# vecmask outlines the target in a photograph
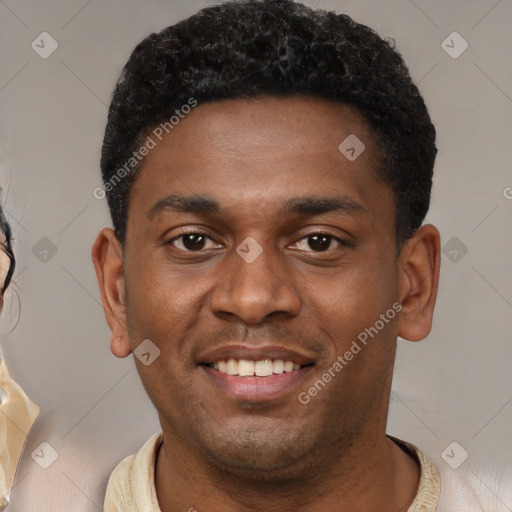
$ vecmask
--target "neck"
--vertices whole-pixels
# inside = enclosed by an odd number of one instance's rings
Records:
[[[221,512],[227,510],[236,510],[242,512],[287,512],[291,510],[299,512],[319,512],[327,509],[338,512],[406,512],[414,498],[419,484],[420,470],[416,462],[385,435],[383,429],[360,431],[342,446],[332,448],[329,454],[318,455],[300,463],[300,468],[296,467],[256,474],[243,473],[220,467],[190,447],[176,441],[176,436],[164,428],[162,445],[157,456],[155,481],[161,512],[192,511]]]

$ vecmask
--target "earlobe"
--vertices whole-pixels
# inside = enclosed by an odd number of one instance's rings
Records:
[[[113,355],[119,358],[125,358],[131,353],[131,349],[129,341],[127,336],[117,337],[112,334],[111,336],[110,345],[111,351]]]
[[[433,225],[424,225],[408,240],[404,244],[399,259],[399,290],[402,307],[398,327],[398,336],[411,341],[418,341],[423,339],[430,333],[437,293],[440,267],[440,236],[438,230]]]
[[[92,248],[92,257],[101,294],[103,306],[107,322],[111,331],[111,340],[110,345],[112,353],[116,356],[122,358],[130,354],[131,349],[127,331],[125,290],[123,260],[123,249],[113,230],[105,227],[99,234]]]

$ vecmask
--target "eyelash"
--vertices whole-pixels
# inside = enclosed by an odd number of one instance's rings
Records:
[[[326,236],[337,242],[342,247],[350,248],[355,247],[353,243],[338,237],[328,232],[322,231],[316,231],[302,237],[296,242],[294,244],[307,239],[316,235],[321,235]],[[190,229],[178,235],[169,240],[165,245],[173,245],[173,241],[174,242],[188,235],[199,235],[204,237],[212,241],[214,241],[212,237],[207,233],[203,231],[194,229]],[[336,249],[328,249],[325,251],[314,251],[312,250],[308,252],[317,254],[321,254],[330,253]],[[176,249],[184,252],[193,254],[194,253],[200,254],[202,250],[195,251],[189,250],[184,250],[176,248]]]
[[[173,244],[176,240],[183,239],[185,236],[190,235],[199,235],[213,241],[213,238],[207,233],[203,231],[194,229],[192,228],[174,237],[167,242],[166,245],[173,245]],[[194,251],[186,250],[182,252],[195,253],[199,253],[202,251]],[[180,250],[182,249],[177,249]]]
[[[295,244],[299,242],[307,239],[316,235],[324,236],[328,237],[332,240],[336,241],[340,246],[346,248],[353,247],[352,243],[348,241],[326,232],[318,231],[320,232],[314,232],[300,238]],[[329,253],[337,249],[329,249],[324,251],[314,251],[312,250],[308,251],[316,254]]]

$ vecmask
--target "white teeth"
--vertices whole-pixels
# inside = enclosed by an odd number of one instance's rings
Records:
[[[255,362],[253,361],[243,360],[239,360],[238,367],[238,374],[241,376],[253,376],[254,374],[255,366]]]
[[[226,360],[221,360],[213,363],[213,368],[224,374],[233,375],[237,375],[245,377],[250,377],[254,376],[261,377],[266,377],[275,374],[281,374],[285,372],[290,372],[300,370],[301,366],[293,363],[292,361],[286,361],[279,359],[274,360],[268,359],[255,361],[249,360],[237,360],[233,358]]]
[[[229,358],[227,362],[226,369],[226,373],[229,375],[238,375],[238,361],[232,358]],[[219,366],[219,370],[220,372],[220,368]]]
[[[273,363],[273,373],[278,374],[280,374],[284,372],[284,360],[274,360]]]
[[[268,376],[273,374],[273,365],[272,360],[260,360],[255,363],[255,375],[258,376],[263,377]]]

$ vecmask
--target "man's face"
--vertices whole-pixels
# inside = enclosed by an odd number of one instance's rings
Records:
[[[178,442],[224,468],[278,469],[304,464],[312,457],[328,457],[335,445],[344,446],[362,429],[384,429],[395,349],[396,319],[388,322],[344,367],[305,405],[298,400],[349,348],[361,332],[370,327],[399,299],[393,192],[377,178],[374,139],[360,116],[347,106],[309,98],[236,100],[200,105],[151,151],[131,192],[124,257],[128,332],[133,350],[147,338],[159,348],[160,356],[148,367],[136,361],[142,381],[159,413],[163,428]],[[242,373],[255,361],[260,374],[282,369],[280,361],[290,361],[301,369],[264,376],[227,375],[237,370],[233,360],[224,368],[227,359],[244,360]],[[365,151],[352,162],[337,147],[352,133],[366,145]]]

